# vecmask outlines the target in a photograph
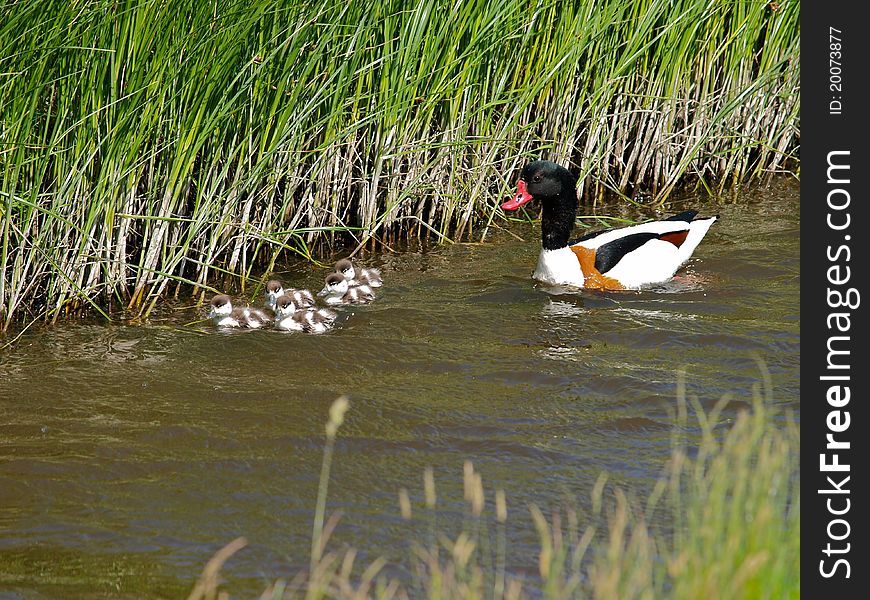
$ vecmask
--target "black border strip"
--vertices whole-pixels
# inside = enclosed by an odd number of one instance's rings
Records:
[[[866,243],[868,184],[862,180],[868,171],[866,125],[870,108],[864,82],[869,58],[867,21],[858,14],[863,3],[827,2],[804,2],[801,7],[801,220],[809,225],[801,228],[801,346],[801,455],[801,588],[806,597],[866,598],[870,570],[866,522],[867,490],[867,444],[861,443],[868,435],[867,353],[862,346],[868,343],[864,302],[870,301],[866,285],[870,256]]]

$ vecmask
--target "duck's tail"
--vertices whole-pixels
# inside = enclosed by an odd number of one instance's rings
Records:
[[[689,227],[689,232],[685,240],[679,247],[679,253],[680,265],[684,264],[691,256],[694,251],[703,239],[714,222],[720,218],[717,214],[713,216],[699,219],[691,220]],[[680,215],[684,215],[687,213],[691,213],[696,211],[687,211]],[[686,220],[681,218],[672,220]]]

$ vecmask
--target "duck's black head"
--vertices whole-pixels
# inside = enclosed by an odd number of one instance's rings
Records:
[[[542,220],[542,244],[544,249],[552,250],[566,247],[574,224],[577,209],[576,179],[568,170],[550,161],[540,160],[527,164],[523,169],[517,185],[517,191],[514,197],[500,206],[505,210],[514,210],[534,199],[540,200],[543,209]]]

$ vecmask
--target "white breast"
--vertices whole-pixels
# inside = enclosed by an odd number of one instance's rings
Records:
[[[570,285],[582,287],[584,282],[584,277],[577,257],[569,247],[549,251],[542,248],[533,278],[542,282],[555,285]]]

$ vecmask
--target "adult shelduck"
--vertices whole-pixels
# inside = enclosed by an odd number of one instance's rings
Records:
[[[528,164],[523,168],[515,196],[500,206],[505,210],[515,210],[533,199],[540,200],[542,207],[542,248],[533,277],[543,283],[598,289],[632,289],[666,281],[688,260],[713,223],[717,220],[718,216],[696,219],[697,211],[689,210],[663,220],[590,233],[574,240],[568,240],[575,222],[577,204],[576,179],[568,170],[550,161],[540,160]]]

